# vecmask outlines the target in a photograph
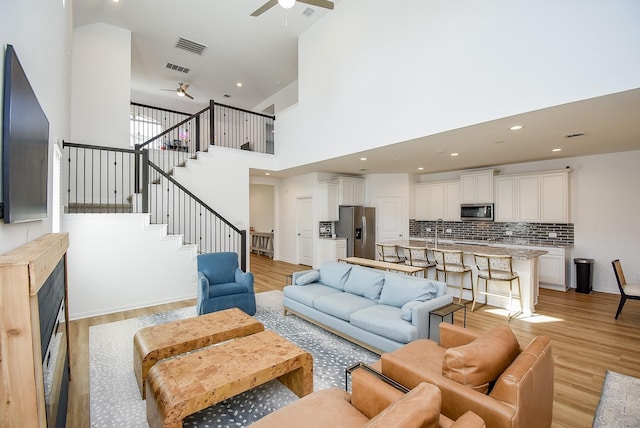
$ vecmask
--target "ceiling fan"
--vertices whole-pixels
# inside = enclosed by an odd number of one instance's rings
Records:
[[[251,16],[258,16],[262,14],[276,5],[279,4],[285,9],[289,9],[294,6],[296,0],[269,0],[263,5],[251,14]],[[307,4],[332,10],[334,9],[334,5],[332,1],[324,0],[297,0],[298,2]]]
[[[179,85],[180,86],[176,89],[161,89],[164,91],[174,91],[179,97],[183,97],[185,96],[189,98],[190,99],[194,99],[191,95],[186,92],[190,85],[180,82]]]

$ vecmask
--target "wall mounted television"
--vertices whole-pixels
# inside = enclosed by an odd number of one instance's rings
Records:
[[[47,192],[49,137],[49,122],[35,94],[12,45],[7,45],[4,68],[2,140],[2,196],[0,200],[0,211],[5,223],[14,223],[38,220],[47,218]]]

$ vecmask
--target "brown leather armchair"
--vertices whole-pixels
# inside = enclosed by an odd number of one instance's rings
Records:
[[[526,347],[521,347],[509,327],[502,325],[480,336],[454,324],[440,323],[441,344],[425,339],[414,341],[395,351],[383,354],[378,363],[383,373],[410,389],[424,381],[437,386],[442,394],[442,414],[454,420],[470,410],[482,418],[489,428],[535,428],[550,427],[552,422],[554,369],[550,339],[543,336],[535,337]]]
[[[368,371],[359,368],[352,371],[352,394],[337,388],[331,388],[317,391],[297,401],[266,416],[250,426],[254,428],[286,428],[290,427],[321,428],[333,426],[343,428],[361,427],[380,428],[486,428],[484,421],[472,412],[466,412],[456,422],[440,414],[441,398],[440,390],[432,385],[421,383],[406,394]]]

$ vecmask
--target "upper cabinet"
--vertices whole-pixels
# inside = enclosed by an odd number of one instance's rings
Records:
[[[468,173],[460,174],[460,203],[490,203],[494,202],[494,170],[485,170]]]
[[[495,178],[495,221],[504,222],[532,222],[565,223],[570,222],[569,203],[569,171],[562,170],[540,173],[500,176]]]
[[[339,219],[338,187],[338,183],[334,181],[324,181],[320,183],[321,204],[322,209],[320,221],[338,221]]]
[[[421,221],[443,219],[449,221],[460,221],[460,181],[445,181],[447,182],[417,183],[415,187],[415,219]]]
[[[338,205],[345,205],[364,206],[365,200],[365,179],[354,177],[338,177],[336,180],[338,184]]]

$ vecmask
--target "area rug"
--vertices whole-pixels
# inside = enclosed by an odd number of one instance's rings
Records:
[[[90,410],[91,427],[117,428],[147,428],[145,401],[141,399],[133,370],[133,336],[140,328],[189,317],[196,316],[195,306],[183,309],[90,327],[89,332]],[[255,317],[263,323],[266,329],[273,330],[312,354],[314,361],[314,390],[336,387],[344,388],[344,368],[360,361],[371,363],[377,360],[379,356],[293,315],[284,316],[282,306],[282,291],[270,291],[256,295],[257,311]],[[296,400],[297,396],[277,381],[272,381],[199,412],[184,420],[183,427],[244,427],[279,408]]]
[[[640,427],[640,379],[611,371],[607,370],[606,374],[601,397],[596,409],[593,424],[593,428],[633,428]]]

